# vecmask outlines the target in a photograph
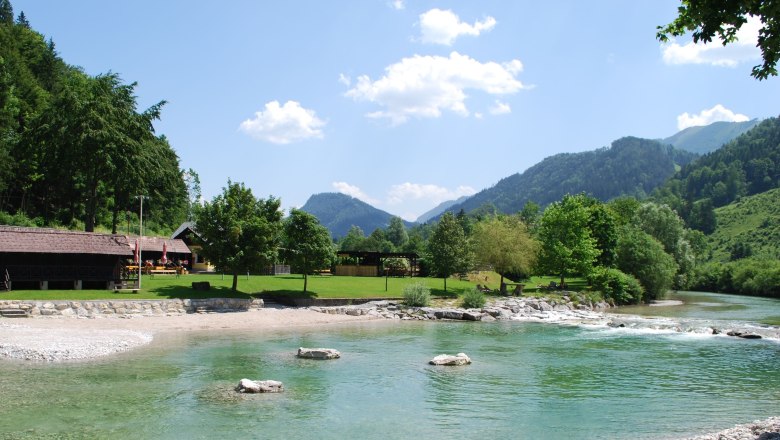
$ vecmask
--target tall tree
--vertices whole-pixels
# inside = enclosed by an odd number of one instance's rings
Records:
[[[283,248],[282,253],[287,261],[303,273],[304,283],[303,291],[307,292],[308,274],[329,264],[333,256],[334,246],[329,230],[321,224],[316,217],[302,210],[292,209],[288,218],[284,220]]]
[[[386,231],[386,237],[393,245],[399,251],[409,239],[408,233],[402,219],[399,217],[392,217]]]
[[[587,274],[591,269],[599,253],[596,247],[596,240],[592,237],[588,224],[590,217],[589,211],[586,205],[587,201],[585,195],[565,195],[561,201],[553,203],[546,208],[542,216],[538,232],[538,238],[541,243],[538,268],[541,272],[560,275],[560,284],[565,286],[565,278],[576,273]]]
[[[645,300],[651,300],[659,298],[672,286],[677,268],[674,258],[665,252],[662,244],[650,235],[634,226],[624,226],[621,230],[617,248],[618,258],[618,268],[622,271],[632,275],[637,278],[644,288],[646,296]]]
[[[469,268],[471,264],[470,257],[471,255],[466,236],[461,225],[451,212],[446,212],[440,219],[433,232],[428,244],[431,257],[431,263],[436,273],[444,279],[444,291],[447,292],[447,278],[453,274],[458,273],[466,272]]]
[[[500,276],[502,286],[505,274],[512,273],[530,274],[535,263],[539,245],[531,236],[525,224],[517,216],[498,216],[481,221],[475,224],[471,238],[473,243],[475,257],[477,261],[491,265]]]
[[[202,251],[205,258],[211,261],[220,269],[233,275],[232,290],[237,291],[238,274],[261,270],[266,265],[273,263],[277,255],[282,227],[280,205],[279,199],[271,197],[267,200],[255,198],[250,189],[246,188],[243,183],[235,183],[228,181],[227,187],[210,202],[206,202],[196,215],[196,226],[201,239]]]
[[[759,33],[757,45],[762,53],[763,63],[753,67],[751,75],[760,80],[777,75],[776,65],[780,56],[780,0],[682,0],[678,12],[678,16],[670,23],[664,26],[658,26],[657,38],[661,41],[668,41],[670,36],[680,36],[692,30],[693,42],[710,43],[716,35],[724,46],[736,41],[738,32],[751,15],[760,19],[762,24]]]

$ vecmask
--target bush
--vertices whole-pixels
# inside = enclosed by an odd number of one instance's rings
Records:
[[[430,289],[425,285],[421,283],[414,283],[404,287],[403,291],[404,297],[404,305],[412,307],[424,307],[429,305],[430,301]]]
[[[466,290],[464,291],[462,301],[462,307],[467,309],[471,308],[478,309],[483,307],[486,302],[486,298],[483,292],[479,290],[475,287],[475,288]]]
[[[597,267],[592,272],[589,277],[589,281],[592,287],[596,290],[601,291],[605,299],[612,299],[617,305],[628,304],[635,304],[641,302],[643,296],[644,290],[638,280],[633,276],[626,274],[619,270],[611,268]]]

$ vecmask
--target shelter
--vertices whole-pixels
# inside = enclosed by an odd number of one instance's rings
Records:
[[[348,276],[376,276],[389,274],[392,275],[403,276],[407,275],[412,276],[417,273],[418,269],[417,263],[419,258],[418,254],[414,253],[393,253],[369,251],[341,251],[336,254],[341,261],[335,268],[335,275]],[[400,272],[396,271],[390,273],[385,271],[385,261],[389,259],[406,259],[409,265],[408,269]]]
[[[216,269],[210,262],[204,259],[200,252],[202,248],[198,241],[200,237],[196,229],[194,222],[184,222],[171,236],[172,239],[177,239],[183,241],[191,253],[191,257],[189,260],[189,265],[188,269],[192,272],[212,272]]]
[[[163,247],[165,246],[167,261],[174,263],[179,262],[178,266],[189,261],[192,257],[192,252],[183,240],[170,238],[142,236],[144,237],[132,236],[126,237],[132,253],[135,251],[135,241],[138,240],[141,247],[141,258],[145,261],[160,262],[163,254]]]
[[[85,287],[92,288],[112,288],[121,281],[125,260],[133,258],[133,252],[125,236],[53,229],[6,226],[0,226],[0,288],[39,288],[44,290],[51,287],[80,289]]]

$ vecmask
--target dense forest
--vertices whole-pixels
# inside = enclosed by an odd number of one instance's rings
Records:
[[[180,170],[179,158],[165,137],[155,134],[153,122],[160,118],[164,100],[142,111],[137,110],[135,83],[125,84],[118,74],[111,72],[91,77],[78,67],[69,65],[58,56],[54,42],[32,29],[29,19],[21,11],[16,18],[9,0],[0,0],[0,223],[10,223],[85,229],[89,231],[104,229],[114,232],[126,229],[121,225],[138,224],[139,195],[145,195],[144,220],[152,231],[169,232],[188,216],[188,185],[184,177],[197,183],[197,174]]]
[[[695,154],[673,148],[656,141],[632,137],[625,137],[613,142],[610,147],[579,153],[561,153],[547,158],[523,172],[504,178],[494,186],[479,192],[465,201],[450,208],[450,212],[484,210],[511,213],[518,212],[527,202],[532,201],[542,206],[561,199],[562,195],[583,192],[601,200],[607,200],[624,195],[645,197],[669,178],[682,166],[697,158]]]

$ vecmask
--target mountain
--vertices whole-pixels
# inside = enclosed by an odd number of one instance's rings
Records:
[[[467,213],[479,209],[495,210],[505,213],[513,213],[519,211],[530,200],[542,206],[561,199],[567,193],[573,194],[583,192],[601,200],[608,200],[622,195],[645,196],[672,176],[679,167],[688,163],[696,157],[694,153],[678,150],[669,145],[664,145],[657,141],[632,137],[625,137],[613,142],[611,146],[592,151],[577,153],[562,153],[547,158],[523,172],[502,179],[493,187],[483,190],[461,203],[454,205],[447,210],[455,213],[462,209]]]
[[[455,200],[446,201],[441,203],[435,207],[428,211],[422,214],[416,219],[416,223],[424,223],[431,219],[436,217],[440,215],[445,212],[448,208],[452,206],[463,202],[471,196],[463,196]]]
[[[710,260],[721,261],[729,261],[735,252],[743,253],[734,257],[754,256],[772,259],[780,258],[780,249],[777,245],[780,241],[780,189],[776,188],[765,192],[742,198],[738,201],[716,209],[717,226],[712,234],[707,237],[711,249]]]
[[[676,148],[699,154],[705,154],[715,150],[756,126],[760,121],[758,118],[753,120],[742,122],[717,122],[704,126],[696,126],[687,128],[679,132],[674,135],[660,141],[665,144],[670,144]]]
[[[367,236],[377,228],[387,228],[393,215],[370,205],[360,200],[341,193],[319,193],[311,196],[301,209],[317,217],[321,223],[328,228],[335,239],[346,235],[351,226],[359,226]],[[409,228],[413,223],[403,222]]]

